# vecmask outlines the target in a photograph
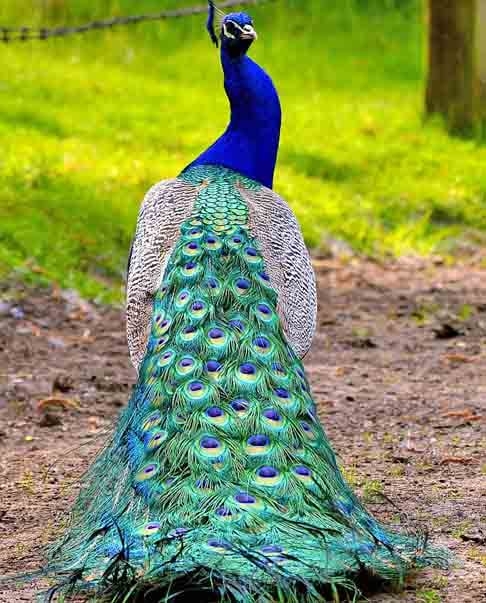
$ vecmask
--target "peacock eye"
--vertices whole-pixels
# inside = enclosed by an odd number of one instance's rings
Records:
[[[235,36],[236,32],[236,28],[233,22],[229,21],[226,25],[226,34],[231,36]]]

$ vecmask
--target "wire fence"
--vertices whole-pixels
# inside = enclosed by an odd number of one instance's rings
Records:
[[[92,31],[110,29],[121,26],[139,24],[139,23],[186,17],[192,15],[205,14],[208,9],[208,5],[191,6],[178,9],[161,11],[156,13],[122,16],[93,21],[75,26],[62,26],[49,28],[45,27],[8,27],[0,26],[0,42],[7,43],[34,40],[46,40],[52,38],[64,37],[86,33]],[[225,0],[217,5],[220,9],[260,4],[271,0]]]

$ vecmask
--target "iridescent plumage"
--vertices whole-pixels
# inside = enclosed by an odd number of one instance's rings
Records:
[[[388,531],[368,513],[342,477],[333,452],[316,416],[315,405],[302,364],[285,339],[277,310],[277,297],[268,280],[259,244],[248,229],[248,209],[239,188],[254,189],[260,185],[224,168],[199,166],[184,172],[184,181],[202,183],[191,217],[185,220],[154,303],[149,341],[134,393],[110,444],[90,470],[73,514],[71,526],[49,562],[53,570],[69,569],[86,587],[115,594],[156,589],[167,595],[184,585],[187,592],[194,588],[211,588],[220,601],[269,601],[278,592],[288,601],[319,601],[321,586],[355,588],[351,577],[365,571],[386,580],[401,581],[411,568],[445,560],[439,552],[429,549],[425,538]]]
[[[303,316],[284,309],[292,295],[279,280],[281,275],[293,284],[285,233],[295,242],[295,266],[308,266],[299,231],[292,214],[273,212],[267,216],[251,206],[254,200],[269,198],[275,155],[262,166],[252,157],[240,157],[242,138],[231,131],[228,139],[185,169],[176,181],[163,185],[161,199],[177,210],[172,223],[156,203],[144,207],[137,231],[129,281],[129,319],[139,308],[142,318],[131,331],[139,374],[135,389],[110,442],[88,472],[65,535],[51,550],[47,572],[67,579],[58,586],[61,592],[91,591],[99,600],[136,601],[138,594],[155,593],[158,601],[181,599],[245,603],[278,601],[291,603],[324,601],[326,589],[336,598],[338,586],[356,596],[356,578],[365,573],[386,581],[401,582],[412,567],[446,563],[447,554],[429,547],[426,538],[386,529],[364,508],[343,477],[317,415],[315,404],[300,356],[291,344]],[[231,76],[258,79],[236,83],[242,90],[257,94],[261,69],[232,67]],[[263,135],[259,122],[247,137],[246,151]],[[227,55],[228,43],[222,40],[223,66],[246,59]],[[233,146],[227,162],[211,164],[208,159]],[[277,106],[273,110],[274,145],[280,125]],[[239,21],[241,31],[249,33],[247,15]],[[304,275],[303,283],[313,292],[313,278]],[[275,216],[292,216],[280,228]],[[263,76],[263,95],[269,91],[267,74]],[[143,272],[151,274],[147,286]]]

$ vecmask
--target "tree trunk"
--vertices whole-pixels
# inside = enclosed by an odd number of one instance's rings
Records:
[[[478,95],[479,99],[479,115],[482,125],[483,134],[484,134],[486,122],[486,0],[477,0],[478,5],[477,34],[477,54],[478,76],[478,86],[479,90]]]
[[[430,115],[437,113],[443,115],[451,132],[462,134],[472,134],[478,126],[479,116],[478,56],[477,21],[479,17],[479,6],[484,7],[484,0],[429,0],[429,32],[428,77],[426,96],[426,113]]]

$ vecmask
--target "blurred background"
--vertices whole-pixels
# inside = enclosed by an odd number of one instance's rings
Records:
[[[481,252],[486,246],[486,151],[475,109],[477,59],[467,54],[477,43],[479,7],[471,0],[476,16],[464,10],[469,1],[457,2],[457,14],[441,12],[438,1],[404,0],[278,0],[250,8],[260,37],[250,53],[270,72],[279,90],[284,110],[282,141],[275,187],[289,202],[300,220],[307,244],[323,256],[340,250],[382,258],[400,255],[439,255],[451,262]],[[208,39],[204,16],[194,16],[65,38],[0,45],[0,280],[13,278],[77,289],[83,296],[104,301],[120,301],[126,260],[140,202],[147,189],[158,180],[174,176],[222,132],[229,117],[217,52]],[[204,4],[203,0],[3,0],[0,6],[0,26],[47,26],[82,23],[92,19]],[[436,39],[431,50],[427,40]]]

